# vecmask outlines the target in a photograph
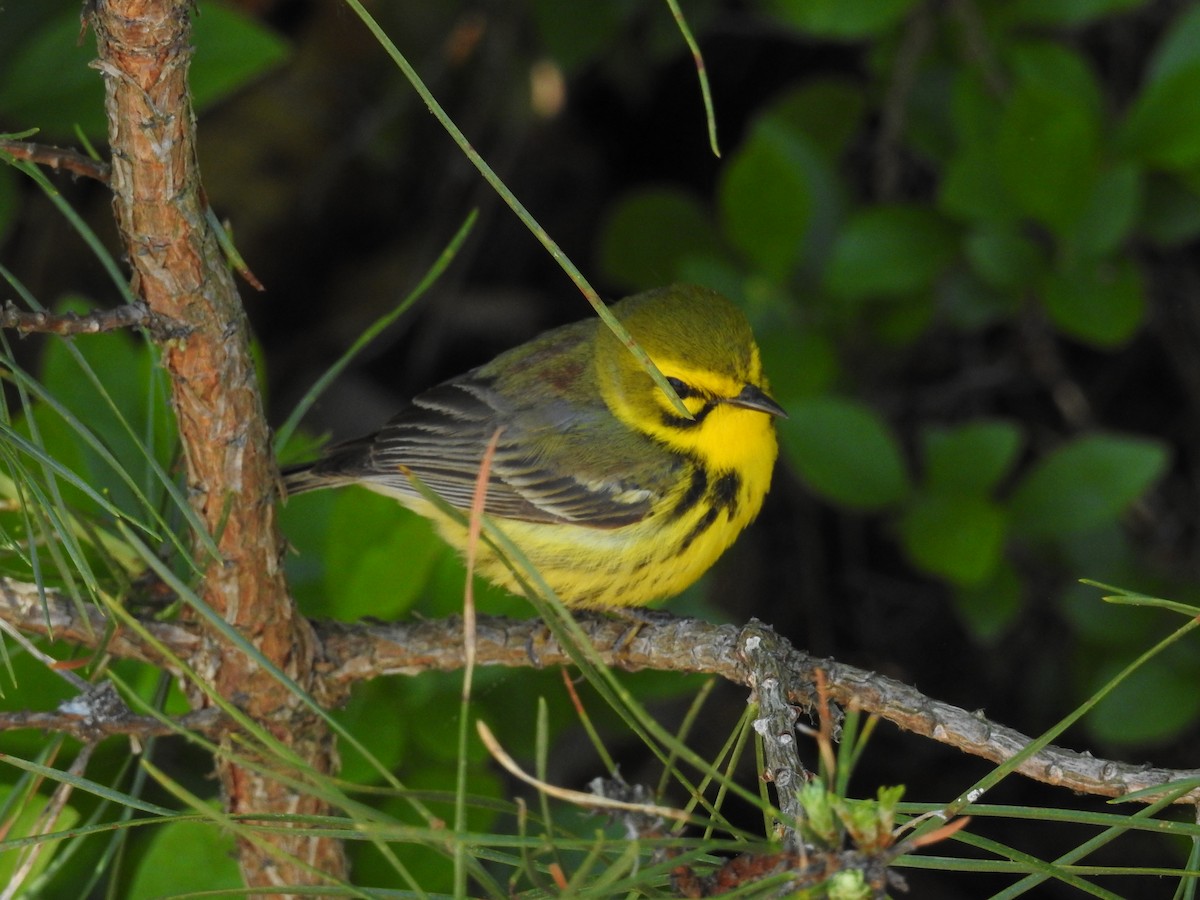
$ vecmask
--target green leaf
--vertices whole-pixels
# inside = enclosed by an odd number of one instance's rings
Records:
[[[780,123],[765,118],[759,122],[746,142],[738,149],[725,172],[718,189],[722,225],[730,241],[752,264],[778,282],[786,282],[801,257],[810,219],[811,193],[807,171],[806,148],[801,137]]]
[[[932,427],[924,434],[925,466],[925,485],[932,492],[983,495],[991,491],[1014,463],[1021,444],[1020,430],[1011,423],[999,421],[979,421],[951,428]]]
[[[1002,108],[1000,101],[984,82],[981,76],[972,69],[961,69],[955,72],[952,86],[949,112],[954,134],[962,145],[969,148],[990,146],[994,143]]]
[[[150,465],[140,446],[144,443],[162,465],[167,465],[176,447],[175,421],[167,402],[165,382],[155,354],[145,339],[117,331],[92,335],[72,345],[65,341],[47,342],[39,378],[49,395],[56,398],[66,410],[95,435],[156,506],[164,490],[152,474]],[[42,403],[34,406],[34,415],[48,453],[109,497],[117,507],[141,518],[144,510],[132,490],[98,451],[81,440],[74,425]],[[95,514],[99,508],[75,489],[64,484],[64,497],[83,511]],[[73,298],[56,307],[56,312],[88,313],[90,305]],[[87,362],[107,395],[107,399],[84,372],[72,351],[74,347]],[[137,437],[131,436],[109,405],[111,401]]]
[[[1022,299],[1018,290],[1002,291],[986,283],[972,271],[964,267],[954,267],[937,285],[937,299],[939,312],[950,323],[967,331],[976,331],[1011,317],[1020,309]]]
[[[207,0],[201,5],[201,13],[193,18],[193,42],[196,48],[195,57],[188,75],[196,111],[203,111],[253,80],[284,62],[289,54],[289,45],[277,35],[252,18],[232,7]]]
[[[836,347],[826,334],[804,329],[775,327],[758,330],[764,370],[771,379],[771,394],[781,403],[787,404],[796,399],[824,394],[831,389],[840,370]]]
[[[968,236],[965,242],[966,255],[974,270],[986,284],[997,289],[1011,289],[1025,286],[1044,268],[1045,262],[1044,254],[1038,244],[1012,226],[986,224],[978,228]]]
[[[377,762],[390,769],[396,767],[403,759],[409,735],[415,730],[413,723],[397,713],[397,686],[387,678],[354,684],[349,701],[331,713],[374,757]],[[341,758],[339,777],[353,783],[374,784],[379,778],[378,769],[366,761],[354,748],[344,747],[339,750]]]
[[[1195,723],[1200,711],[1200,691],[1195,690],[1200,674],[1194,659],[1186,650],[1176,645],[1148,662],[1126,679],[1114,693],[1101,702],[1086,720],[1090,732],[1104,742],[1119,745],[1140,745],[1170,739]],[[1116,674],[1123,662],[1114,659],[1097,673],[1094,682],[1098,687]]]
[[[461,613],[467,577],[464,562],[459,554],[447,551],[441,552],[430,576],[426,598],[421,601],[420,611],[424,616],[447,616]],[[477,576],[473,584],[476,603],[479,608],[493,614],[526,617],[531,609],[526,597],[518,596]]]
[[[996,146],[997,174],[1022,211],[1060,233],[1068,232],[1080,217],[1093,191],[1098,168],[1099,119],[1096,113],[1054,84],[1022,83],[1015,88],[1001,117]]]
[[[907,105],[905,137],[912,154],[935,164],[941,170],[958,147],[952,115],[952,103],[956,79],[956,69],[950,63],[929,61],[916,73]]]
[[[1169,74],[1146,85],[1133,104],[1119,133],[1119,141],[1125,152],[1144,162],[1170,170],[1184,170],[1200,165],[1200,105],[1194,101],[1200,94],[1200,59],[1170,69]]]
[[[195,891],[236,890],[244,886],[236,860],[236,847],[233,835],[224,831],[214,823],[198,822],[173,822],[155,829],[144,856],[139,860],[127,896],[128,900],[147,900]]]
[[[815,79],[773,101],[771,105],[769,115],[788,124],[791,128],[809,137],[815,147],[830,160],[837,161],[861,126],[866,106],[864,89],[847,80]]]
[[[908,507],[898,524],[903,546],[911,558],[920,568],[961,586],[977,585],[993,574],[1000,559],[1006,532],[1005,514],[996,504],[978,495],[944,493],[929,493],[920,497]]]
[[[1023,215],[1038,220],[1066,238],[1081,221],[1095,193],[1100,170],[1100,130],[1107,106],[1091,68],[1081,55],[1059,44],[1043,41],[1018,42],[1004,49],[1016,82],[1007,98],[991,139],[980,129],[981,140],[992,144],[1000,184]]]
[[[328,541],[325,551],[326,566],[325,579],[327,607],[312,612],[345,621],[357,620],[365,616],[396,618],[409,609],[419,597],[446,546],[429,522],[401,506],[397,501],[356,487],[337,491],[330,520]],[[298,504],[305,501],[302,495],[292,502]]]
[[[836,502],[858,509],[881,509],[901,501],[910,491],[909,481],[899,444],[884,421],[870,408],[857,402],[829,397],[801,400],[789,410],[790,417],[780,425],[783,447],[801,475],[814,491]]]
[[[766,8],[800,30],[827,37],[846,39],[853,39],[878,36],[900,24],[908,13],[916,4],[916,0],[768,0]]]
[[[790,137],[791,152],[804,177],[807,193],[807,227],[803,233],[798,257],[792,273],[793,280],[814,281],[819,279],[827,263],[833,245],[846,214],[847,203],[844,180],[837,169],[838,163],[822,146],[832,135],[815,135],[809,129],[816,123],[803,121],[806,117],[793,105],[794,95],[785,94],[780,100],[772,104],[760,115],[758,127],[772,129],[777,128]]]
[[[1159,442],[1111,434],[1093,434],[1070,441],[1042,459],[1016,489],[1010,501],[1014,531],[1034,539],[1049,539],[1096,527],[1112,521],[1131,503],[1139,497],[1164,473],[1169,457],[1168,449]]]
[[[710,218],[702,204],[691,194],[675,188],[655,186],[627,195],[617,201],[602,226],[599,242],[599,264],[606,277],[626,289],[641,290],[681,280],[683,262],[691,256],[720,256],[721,249]]]
[[[872,307],[868,323],[871,331],[880,341],[893,347],[909,346],[925,333],[933,320],[936,309],[933,292],[920,292],[896,298]]]
[[[955,74],[952,85],[949,112],[955,140],[951,144],[952,151],[946,160],[938,195],[938,207],[951,216],[974,221],[1001,223],[1014,222],[1020,217],[1020,211],[1014,199],[997,175],[996,136],[1003,109],[997,98],[973,71],[960,71]]]
[[[991,643],[1000,638],[1007,629],[1013,625],[1023,605],[1022,582],[1010,565],[1001,559],[999,564],[988,579],[978,584],[959,587],[953,598],[956,611],[974,638],[982,643]]]
[[[1142,170],[1130,163],[1111,167],[1099,174],[1081,217],[1069,237],[1069,245],[1074,252],[1093,257],[1098,257],[1116,251],[1131,232],[1140,212],[1142,201]]]
[[[1025,85],[1042,87],[1058,94],[1084,109],[1090,116],[1098,117],[1105,112],[1105,100],[1090,64],[1081,53],[1060,42],[1033,40],[1016,42],[1005,48],[1013,72],[1018,82]]]
[[[68,10],[48,21],[25,41],[0,69],[0,113],[5,121],[41,128],[39,140],[69,137],[77,122],[89,136],[100,137],[106,133],[103,84],[99,73],[88,67],[96,53],[94,41],[79,41],[80,19],[78,10]]]
[[[965,220],[992,223],[1011,223],[1020,218],[1021,211],[1014,198],[997,175],[998,165],[995,146],[981,144],[964,147],[947,162],[938,195],[938,208],[951,216]]]
[[[874,296],[902,296],[929,290],[955,257],[956,245],[954,229],[941,217],[927,209],[913,206],[880,206],[861,211],[849,221],[835,244],[826,277],[826,288],[836,296],[858,299]]]
[[[1041,286],[1041,298],[1052,320],[1063,333],[1097,346],[1108,347],[1120,345],[1132,337],[1142,323],[1145,311],[1144,292],[1140,275],[1134,264],[1125,258],[1112,261],[1082,262],[1048,273]]]

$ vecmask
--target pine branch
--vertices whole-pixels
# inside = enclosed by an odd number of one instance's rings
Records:
[[[1000,764],[1028,746],[1032,738],[979,715],[930,698],[902,682],[832,660],[817,658],[795,648],[758,620],[741,627],[665,616],[631,627],[627,620],[589,613],[576,616],[606,665],[625,671],[651,670],[711,674],[751,689],[774,677],[789,702],[808,711],[817,703],[815,684],[823,672],[829,698],[839,706],[876,714],[906,731]],[[353,684],[379,677],[460,670],[465,662],[461,618],[390,623],[314,623],[320,650],[316,666],[322,694],[342,697]],[[1200,769],[1175,770],[1102,759],[1050,745],[1029,759],[1016,771],[1033,780],[1096,796],[1119,797],[1200,775]],[[0,578],[0,618],[27,633],[48,635],[88,647],[98,647],[107,628],[103,614],[93,608],[81,619],[67,597],[47,589],[43,608],[37,586]],[[545,668],[571,665],[571,658],[539,620],[516,620],[484,615],[477,620],[476,665],[518,668]],[[203,635],[196,624],[145,622],[155,639],[183,658],[195,653]],[[119,629],[104,648],[110,655],[161,664],[157,653]],[[1184,804],[1200,803],[1200,790],[1194,790],[1175,801]],[[783,762],[778,767],[799,773],[798,763]]]

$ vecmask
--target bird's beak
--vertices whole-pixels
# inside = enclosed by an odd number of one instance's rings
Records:
[[[761,389],[753,385],[746,385],[737,396],[724,400],[727,404],[742,408],[764,412],[770,415],[786,419],[788,415],[784,409]]]

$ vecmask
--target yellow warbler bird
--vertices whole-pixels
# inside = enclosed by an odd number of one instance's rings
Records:
[[[563,601],[575,607],[638,606],[679,593],[703,574],[757,515],[769,487],[777,449],[773,418],[786,413],[768,394],[758,348],[744,315],[726,297],[703,287],[677,285],[636,295],[610,307],[663,374],[693,417],[683,417],[620,340],[596,317],[550,330],[484,365],[427,390],[375,434],[331,448],[322,459],[283,473],[288,494],[355,483],[392,497],[436,523],[446,541],[461,551],[467,543],[466,529],[420,495],[408,472],[456,509],[469,510],[485,448],[499,428],[500,432],[487,486],[485,513],[521,550]],[[481,541],[476,569],[494,583],[518,590],[509,569]]]

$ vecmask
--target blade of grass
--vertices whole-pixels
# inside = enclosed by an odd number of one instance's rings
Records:
[[[68,784],[80,791],[108,800],[153,816],[173,816],[174,811],[111,788],[92,780],[4,753],[0,753],[0,763],[5,763],[17,769],[37,775],[54,782]],[[6,842],[0,841],[0,853],[6,849]]]
[[[564,688],[567,692],[576,715],[588,739],[600,760],[602,766],[612,779],[619,777],[619,769],[615,761],[605,746],[601,737],[578,692],[575,687],[569,672],[564,668],[561,672]]]
[[[714,766],[728,754],[724,773],[725,782],[720,784],[712,806],[719,811],[723,806],[728,790],[726,785],[734,780],[736,768],[741,759],[747,744],[754,732],[753,725],[754,712],[758,709],[756,705],[747,704],[729,737],[714,761]],[[713,836],[715,823],[708,823],[704,833],[704,839],[709,841]],[[710,780],[707,776],[701,779],[699,787],[702,791],[706,789]],[[764,771],[760,768],[755,771]]]
[[[1190,618],[1200,615],[1200,608],[1194,605],[1124,590],[1087,579],[1080,579],[1081,583],[1115,592],[1101,598],[1106,602],[1118,605],[1127,605],[1166,609],[1180,614]]]
[[[706,68],[701,51],[683,15],[677,0],[665,0],[673,16],[688,48],[692,54],[701,91],[710,146],[715,157],[720,158],[721,154],[718,142],[714,108]]]
[[[1194,877],[1181,877],[1181,882],[1174,895],[1174,900],[1195,900],[1197,893],[1200,889],[1200,878]],[[1191,846],[1186,866],[1191,871],[1200,870],[1200,837],[1192,837]]]
[[[0,422],[0,437],[46,468],[82,492],[113,518],[134,526],[151,537],[157,537],[153,530],[114,505],[76,474],[51,457],[40,447],[34,444],[10,427]]]

